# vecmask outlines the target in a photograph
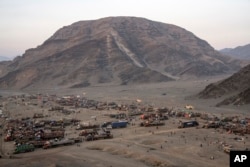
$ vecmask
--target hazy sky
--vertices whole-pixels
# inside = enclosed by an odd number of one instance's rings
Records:
[[[142,17],[161,22],[174,24],[184,28],[192,32],[197,36],[205,40],[216,49],[221,49],[227,47],[234,47],[250,43],[250,0],[0,0],[0,56],[5,56],[12,57],[18,55],[22,55],[24,51],[30,48],[34,48],[41,44],[47,39],[55,33],[55,31],[64,26],[82,20],[91,20],[111,16],[131,16]]]

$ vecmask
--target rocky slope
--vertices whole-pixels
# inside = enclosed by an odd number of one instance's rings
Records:
[[[240,59],[250,60],[250,44],[246,44],[248,45],[240,46],[239,46],[235,48],[227,48],[220,50],[221,53],[231,56],[235,58]]]
[[[199,93],[199,97],[202,98],[210,98],[227,97],[223,101],[218,103],[218,105],[235,104],[235,105],[242,104],[250,104],[250,65],[247,65],[247,66],[241,69],[241,70],[230,77],[224,80],[208,85],[203,91]]]
[[[195,76],[195,77],[216,75],[230,72],[240,69],[241,62],[220,54],[216,51],[205,41],[200,39],[190,32],[174,25],[151,21],[143,18],[129,17],[109,17],[103,19],[88,21],[80,21],[60,29],[41,45],[36,48],[27,50],[23,56],[17,58],[7,65],[5,70],[1,72],[0,85],[1,88],[36,88],[71,87],[75,88],[99,84],[130,84],[167,81],[186,76]]]
[[[216,106],[227,105],[231,104],[235,105],[239,105],[250,104],[250,88],[249,88],[245,90],[236,95],[229,97],[225,99],[216,105]]]

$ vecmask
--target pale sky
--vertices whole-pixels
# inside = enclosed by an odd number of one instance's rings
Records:
[[[206,40],[210,45],[216,49],[245,45],[250,43],[250,0],[0,0],[0,56],[12,57],[23,54],[27,49],[36,47],[41,44],[47,39],[55,33],[55,31],[62,27],[81,20],[93,20],[110,16],[130,16],[143,17],[152,20],[176,25],[184,28],[193,33],[200,38]]]

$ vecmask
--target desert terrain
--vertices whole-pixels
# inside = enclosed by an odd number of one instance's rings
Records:
[[[201,128],[207,121],[200,118],[169,117],[169,119],[164,121],[165,125],[161,126],[143,127],[140,126],[141,120],[139,115],[130,118],[130,124],[125,128],[111,129],[114,138],[110,139],[91,141],[84,141],[79,144],[48,149],[39,148],[34,151],[20,154],[12,154],[14,147],[14,142],[4,142],[4,129],[8,119],[6,118],[0,118],[1,124],[1,134],[0,147],[1,151],[0,166],[41,167],[113,167],[117,166],[126,167],[144,167],[148,166],[171,167],[229,167],[229,154],[225,153],[223,149],[224,144],[230,145],[235,149],[243,150],[250,147],[249,133],[242,136],[228,132],[220,128]],[[54,103],[47,103],[43,106],[37,101],[37,105],[33,105],[28,101],[20,102],[20,99],[8,98],[9,96],[25,94],[44,94],[61,96],[66,95],[74,95],[104,102],[115,102],[118,104],[134,104],[140,106],[152,106],[155,108],[167,107],[173,110],[183,110],[187,104],[194,106],[192,112],[205,113],[211,116],[216,116],[219,118],[230,116],[237,116],[242,119],[250,116],[249,109],[249,105],[239,106],[227,106],[215,107],[215,104],[221,99],[199,99],[195,96],[209,84],[227,77],[228,76],[217,76],[219,77],[196,79],[184,79],[173,81],[157,83],[130,85],[95,85],[90,87],[75,89],[29,89],[24,92],[20,91],[0,90],[2,107],[3,112],[10,119],[20,119],[27,116],[31,117],[36,113],[41,113],[48,116],[46,119],[76,118],[85,121],[100,123],[115,120],[106,115],[113,113],[120,113],[125,111],[113,110],[98,110],[83,108],[76,108],[74,113],[66,115],[57,111],[48,111]],[[179,121],[197,120],[199,123],[199,127],[182,128],[178,128]],[[68,137],[77,137],[79,132],[75,130],[75,126],[67,126],[65,131]],[[139,104],[138,99],[141,100]]]

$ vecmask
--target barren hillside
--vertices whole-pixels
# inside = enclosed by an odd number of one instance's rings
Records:
[[[36,48],[27,50],[24,55],[4,66],[6,70],[1,71],[0,86],[3,88],[42,88],[71,87],[76,88],[99,84],[132,84],[168,81],[185,76],[191,76],[198,77],[229,73],[240,68],[241,62],[222,55],[216,51],[205,41],[199,38],[192,33],[178,26],[153,21],[142,18],[130,17],[110,17],[102,19],[87,21],[80,21],[60,29],[41,45]]]
[[[234,105],[243,104],[249,104],[250,102],[250,65],[248,65],[242,69],[241,70],[230,77],[224,80],[208,85],[203,91],[199,93],[199,97],[202,98],[217,98],[223,96],[228,96],[229,94],[229,97],[225,98],[226,99],[221,102],[217,104],[219,105],[228,104],[236,104]]]
[[[235,58],[240,59],[250,60],[250,44],[246,44],[248,45],[240,46],[239,46],[235,48],[227,48],[220,50],[221,53],[231,56]]]

